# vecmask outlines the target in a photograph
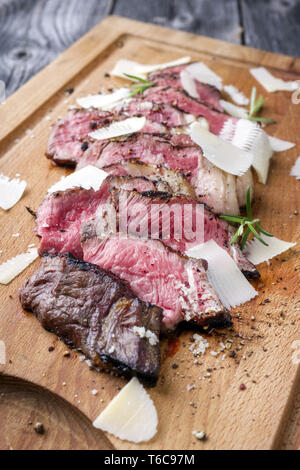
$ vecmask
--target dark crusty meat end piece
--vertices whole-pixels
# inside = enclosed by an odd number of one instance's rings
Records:
[[[142,301],[116,276],[92,264],[81,261],[66,253],[65,255],[47,255],[42,258],[42,264],[32,277],[26,280],[19,294],[23,308],[33,312],[46,330],[53,332],[68,345],[82,351],[91,360],[96,368],[103,368],[116,371],[129,376],[133,375],[150,385],[154,385],[157,381],[160,365],[160,355],[159,338],[162,312],[160,308]],[[134,327],[144,328],[146,332],[151,332],[152,340],[137,333]]]

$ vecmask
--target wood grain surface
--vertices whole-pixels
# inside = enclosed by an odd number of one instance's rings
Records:
[[[208,338],[210,350],[196,362],[190,350],[192,331],[182,331],[174,338],[162,342],[163,363],[158,386],[149,392],[157,407],[159,418],[158,433],[152,441],[138,446],[107,436],[112,446],[122,449],[249,449],[296,448],[299,444],[299,432],[295,410],[299,409],[299,365],[292,361],[292,342],[300,339],[299,314],[299,282],[300,254],[298,247],[260,267],[262,278],[256,285],[260,296],[233,311],[234,325],[232,329],[212,333]],[[44,155],[51,124],[66,113],[68,106],[74,104],[77,97],[122,84],[122,79],[105,80],[105,75],[121,56],[152,64],[189,54],[194,59],[202,60],[224,78],[224,84],[234,84],[248,96],[254,83],[248,69],[254,64],[267,66],[280,77],[295,79],[300,77],[300,59],[245,48],[216,40],[114,17],[110,17],[95,28],[0,106],[1,135],[0,152],[0,171],[12,177],[18,172],[28,183],[28,188],[21,201],[9,212],[0,214],[2,261],[27,249],[29,243],[38,243],[33,233],[34,222],[24,207],[36,208],[43,198],[46,189],[68,171],[51,165]],[[0,373],[27,381],[43,390],[49,391],[66,400],[89,418],[94,419],[125,382],[120,378],[91,371],[73,350],[69,358],[63,355],[67,348],[51,334],[44,331],[33,316],[22,312],[17,295],[21,283],[39,264],[39,260],[9,285],[0,287],[0,337],[7,345],[7,363],[0,366]],[[256,183],[254,212],[269,230],[281,239],[299,241],[299,217],[293,211],[300,210],[298,182],[288,174],[299,153],[299,129],[300,107],[292,104],[290,93],[269,94],[265,115],[274,117],[279,123],[268,128],[269,133],[296,143],[297,147],[273,158],[268,186]],[[220,341],[229,345],[224,358],[211,356],[210,351],[218,351]],[[191,433],[195,430],[205,430],[209,438],[204,442],[197,441]],[[24,448],[34,444],[25,437],[13,444]],[[71,86],[76,90],[70,96],[64,91]],[[99,390],[97,397],[90,394],[93,389]],[[265,95],[265,91],[258,85],[258,91]],[[17,232],[21,234],[17,239],[11,235]],[[50,353],[49,346],[55,347]]]
[[[217,38],[227,41],[294,56],[299,56],[300,29],[300,5],[298,0],[154,0],[144,2],[139,0],[0,0],[0,79],[6,83],[7,97],[79,38],[109,14],[116,14],[147,22]]]

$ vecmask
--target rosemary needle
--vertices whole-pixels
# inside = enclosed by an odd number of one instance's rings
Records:
[[[240,224],[231,241],[231,246],[235,243],[239,237],[242,237],[241,242],[241,249],[243,250],[250,234],[252,233],[260,242],[266,246],[269,245],[261,238],[260,233],[262,233],[267,236],[272,237],[274,236],[268,232],[261,227],[259,219],[253,219],[252,214],[250,187],[249,185],[246,192],[246,207],[247,217],[238,216],[234,215],[224,215],[220,216],[220,218],[229,222],[238,223]]]
[[[257,122],[272,123],[272,124],[277,122],[273,120],[274,119],[271,119],[263,117],[256,116],[257,114],[262,108],[266,100],[260,95],[256,100],[256,89],[255,85],[252,89],[251,93],[250,102],[250,109],[248,117],[249,120]]]
[[[137,94],[142,93],[146,90],[154,85],[153,83],[140,77],[135,76],[128,74],[125,73],[124,75],[128,78],[132,79],[138,81],[130,86],[134,89],[133,90],[130,94],[129,97],[132,97]]]

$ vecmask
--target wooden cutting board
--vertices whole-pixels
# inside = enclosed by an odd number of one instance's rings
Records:
[[[256,83],[249,72],[249,68],[262,65],[281,78],[294,80],[300,77],[300,59],[255,50],[204,37],[170,30],[117,17],[108,17],[0,106],[0,172],[12,177],[18,174],[29,183],[25,194],[19,203],[9,211],[0,213],[2,262],[27,250],[28,244],[39,242],[33,233],[34,221],[24,207],[37,208],[49,187],[69,171],[54,166],[44,156],[51,124],[66,113],[69,106],[75,104],[75,98],[123,84],[123,80],[104,78],[119,58],[126,58],[145,63],[158,63],[189,55],[195,60],[203,61],[221,76],[226,84],[236,85],[249,97],[253,84],[268,99],[263,114],[273,118],[279,123],[268,127],[269,134],[298,143],[296,148],[274,156],[267,186],[256,183],[254,213],[262,220],[262,224],[279,238],[299,242],[299,217],[293,213],[299,209],[299,182],[288,174],[300,151],[299,130],[300,106],[292,104],[290,92],[269,94]],[[158,411],[159,421],[158,433],[151,442],[136,445],[107,436],[116,449],[271,449],[280,447],[282,433],[290,415],[291,406],[299,384],[300,367],[292,359],[292,343],[300,338],[299,316],[300,310],[299,287],[299,244],[294,249],[261,266],[261,280],[255,284],[260,294],[254,300],[233,311],[234,325],[232,329],[213,333],[208,339],[211,348],[196,362],[190,350],[192,331],[183,332],[162,342],[162,367],[158,386],[149,391]],[[67,349],[55,336],[44,331],[34,316],[23,312],[18,301],[18,290],[22,283],[39,266],[39,259],[8,286],[0,286],[0,339],[6,343],[7,365],[0,365],[0,373],[26,380],[60,396],[93,420],[126,383],[123,379],[89,370],[88,365],[79,359],[79,354],[72,351],[70,358],[63,355]],[[199,441],[191,434],[195,430],[205,430],[207,441]],[[216,356],[209,353],[219,350],[220,341],[231,348]],[[90,394],[93,389],[98,389],[98,396]],[[74,88],[72,95],[65,91]],[[241,383],[247,387],[240,391]],[[47,350],[54,345],[54,351]]]

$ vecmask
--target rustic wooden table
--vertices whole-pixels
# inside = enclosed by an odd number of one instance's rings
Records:
[[[300,0],[149,0],[145,2],[138,0],[0,0],[0,79],[6,83],[7,96],[12,93],[90,29],[110,14],[116,14],[177,29],[188,31],[254,47],[299,57],[300,29]]]
[[[297,47],[300,42],[300,2],[296,0],[151,0],[145,2],[135,0],[0,0],[0,79],[5,82],[7,96],[11,94],[90,29],[110,14],[116,14],[177,29],[180,29],[254,47],[295,56],[300,56]],[[85,417],[54,395],[42,392],[39,388],[10,378],[0,377],[0,449],[16,448],[21,449],[111,449],[110,444],[89,422]],[[300,396],[295,402],[291,421],[287,423],[285,436],[282,444],[283,448],[294,448],[299,446]],[[40,420],[49,432],[42,436],[35,433],[32,426]]]

